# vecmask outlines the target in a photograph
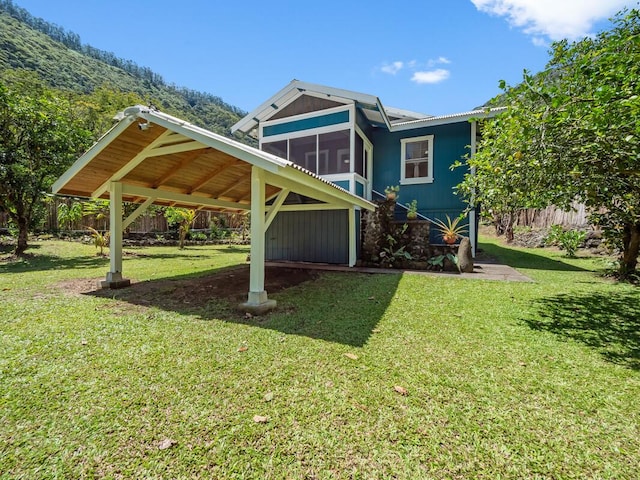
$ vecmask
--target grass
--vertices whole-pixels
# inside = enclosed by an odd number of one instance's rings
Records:
[[[386,478],[409,479],[480,478],[636,478],[640,465],[640,297],[638,288],[601,278],[599,260],[584,255],[572,260],[553,250],[510,249],[489,238],[481,247],[534,279],[535,283],[508,283],[432,276],[329,273],[275,295],[280,309],[266,317],[243,318],[218,299],[196,308],[127,302],[117,291],[111,298],[67,293],[59,286],[78,278],[103,278],[109,261],[96,257],[92,247],[56,241],[42,242],[27,261],[0,263],[0,478],[293,478]],[[159,247],[139,250],[124,260],[124,272],[138,280],[204,275],[245,262],[247,250],[222,247],[193,247],[183,250]],[[255,423],[254,415],[266,416],[267,423]],[[407,396],[395,391],[396,385],[406,389]]]

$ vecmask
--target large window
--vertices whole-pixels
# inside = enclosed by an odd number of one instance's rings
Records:
[[[318,138],[320,157],[318,173],[322,175],[350,172],[350,139],[349,130],[343,130],[319,135]],[[326,155],[322,156],[325,151]]]
[[[404,139],[401,140],[401,184],[424,183],[433,182],[433,135]]]
[[[333,132],[293,138],[272,142],[266,142],[262,144],[262,150],[277,155],[320,175],[346,173],[350,171],[350,133],[348,129]]]
[[[285,159],[288,159],[288,140],[284,140],[280,141],[267,143],[262,144],[262,150]]]

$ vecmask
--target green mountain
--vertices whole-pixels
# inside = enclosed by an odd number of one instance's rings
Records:
[[[118,58],[115,54],[82,44],[79,36],[45,20],[33,16],[25,9],[16,5],[10,0],[0,0],[0,72],[9,69],[25,69],[35,71],[54,88],[88,94],[101,86],[129,93],[133,93],[161,110],[223,135],[230,136],[230,127],[246,113],[213,95],[167,84],[160,75],[131,61]],[[240,136],[236,137],[250,144],[254,144],[251,138]]]

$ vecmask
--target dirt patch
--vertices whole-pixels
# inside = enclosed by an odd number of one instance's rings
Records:
[[[236,303],[246,300],[247,293],[249,288],[249,266],[245,266],[210,275],[195,278],[154,280],[142,282],[133,282],[130,287],[118,290],[98,289],[97,285],[98,279],[75,279],[58,283],[56,287],[71,295],[89,294],[102,297],[113,298],[126,301],[134,304],[152,306],[156,304],[160,306],[170,304],[176,305],[181,304],[191,308],[203,307],[213,298],[223,299]],[[318,271],[302,269],[277,267],[265,267],[265,289],[269,294],[273,294],[308,281],[316,279],[319,275]]]

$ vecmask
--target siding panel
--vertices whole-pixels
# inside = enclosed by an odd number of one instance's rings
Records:
[[[343,264],[348,263],[348,214],[346,210],[328,210],[326,211],[298,212],[280,212],[269,227],[266,236],[266,259],[273,261],[299,261],[320,263]]]

